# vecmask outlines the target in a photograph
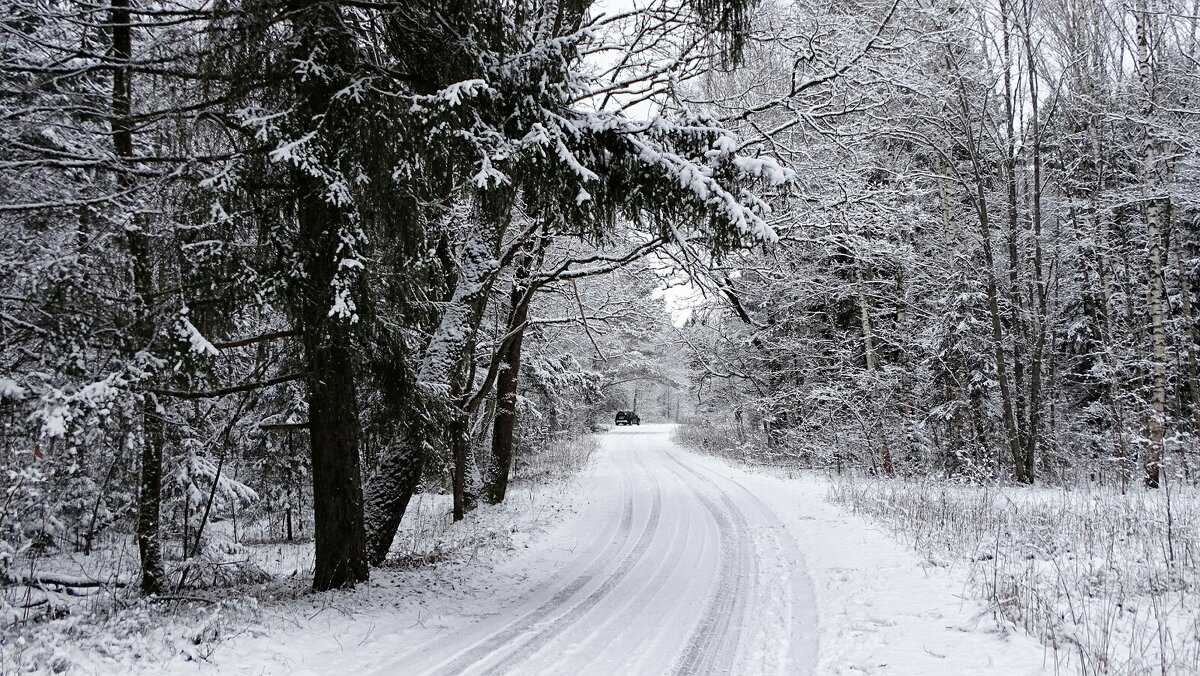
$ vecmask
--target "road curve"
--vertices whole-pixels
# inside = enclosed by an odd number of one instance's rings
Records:
[[[567,565],[548,573],[528,593],[474,623],[471,627],[390,659],[375,673],[470,674],[803,674],[812,672],[816,661],[817,621],[812,591],[798,546],[779,518],[765,503],[731,478],[715,474],[671,441],[672,425],[622,427],[603,435],[595,462],[582,479],[594,503],[562,527],[577,529],[580,545]]]

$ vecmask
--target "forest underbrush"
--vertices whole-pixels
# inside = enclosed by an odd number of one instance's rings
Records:
[[[1053,653],[1060,673],[1101,674],[1200,674],[1200,491],[1169,485],[1158,491],[1087,486],[1067,488],[956,485],[934,480],[903,480],[844,475],[831,478],[828,499],[883,523],[922,554],[930,565],[966,568],[973,595],[983,596],[996,619],[1037,636]]]
[[[290,624],[326,610],[348,613],[406,601],[404,591],[425,587],[431,578],[451,581],[471,566],[503,557],[517,542],[544,527],[567,503],[572,477],[585,467],[597,444],[592,436],[550,435],[517,457],[507,500],[498,506],[481,506],[461,522],[452,522],[452,496],[434,481],[413,498],[386,562],[372,573],[372,582],[353,592],[309,593],[314,551],[310,533],[298,531],[290,542],[274,527],[267,513],[248,509],[239,520],[229,515],[210,525],[197,554],[184,560],[180,541],[165,541],[171,591],[146,599],[137,592],[138,556],[133,534],[112,532],[96,540],[89,554],[67,548],[28,548],[0,567],[0,673],[106,673],[153,672],[165,664],[207,660],[228,639],[281,622]]]
[[[748,466],[773,467],[812,468],[817,464],[813,458],[783,446],[773,447],[763,443],[754,432],[749,432],[742,426],[726,422],[712,421],[696,418],[677,425],[674,436],[677,442],[690,448]]]

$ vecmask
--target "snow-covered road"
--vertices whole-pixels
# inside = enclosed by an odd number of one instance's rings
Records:
[[[972,598],[961,574],[925,562],[871,524],[823,501],[828,484],[818,477],[780,477],[744,470],[681,448],[672,441],[673,425],[643,425],[604,433],[590,465],[561,498],[570,505],[529,529],[530,511],[546,509],[544,500],[483,510],[456,527],[492,532],[498,527],[517,531],[508,550],[451,565],[376,574],[371,584],[349,595],[317,597],[227,643],[203,660],[219,673],[356,674],[1017,674],[1051,673],[1042,646],[1027,636],[997,628],[988,611]]]
[[[809,673],[815,665],[818,644],[815,602],[798,545],[773,511],[743,486],[704,467],[671,443],[667,426],[621,427],[606,436],[594,470],[589,473],[587,490],[597,497],[579,517],[580,545],[567,565],[533,587],[533,592],[504,606],[476,625],[402,655],[375,670],[377,674],[415,673],[456,674],[472,673],[649,674]]]

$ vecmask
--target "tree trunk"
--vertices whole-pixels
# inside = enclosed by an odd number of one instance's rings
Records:
[[[982,242],[987,270],[986,275],[986,289],[991,327],[994,359],[1001,395],[1003,422],[1008,447],[1014,463],[1014,474],[1017,481],[1023,483],[1032,483],[1033,477],[1027,474],[1018,431],[1017,418],[1014,408],[1012,389],[1009,380],[1007,360],[1003,340],[1003,332],[995,273],[995,264],[991,241],[991,233],[984,185],[982,176],[976,176],[977,202]]]
[[[1113,429],[1120,463],[1120,484],[1123,492],[1132,479],[1132,474],[1135,458],[1125,438],[1125,415],[1120,388],[1121,384],[1115,356],[1115,345],[1113,321],[1113,294],[1112,265],[1108,240],[1110,220],[1103,217],[1099,201],[1106,188],[1106,160],[1100,134],[1100,115],[1092,114],[1090,125],[1092,159],[1095,165],[1096,180],[1092,195],[1091,213],[1093,230],[1098,241],[1096,248],[1096,262],[1100,296],[1098,303],[1103,334],[1102,346],[1105,362],[1109,372],[1105,395],[1113,415]]]
[[[1148,445],[1145,466],[1144,483],[1149,488],[1159,488],[1162,459],[1166,404],[1165,337],[1162,241],[1163,230],[1162,208],[1157,177],[1157,143],[1153,136],[1150,119],[1154,112],[1154,84],[1149,52],[1149,28],[1150,17],[1146,0],[1137,0],[1135,11],[1138,72],[1144,92],[1143,116],[1144,134],[1142,178],[1142,190],[1146,193],[1145,212],[1149,265],[1149,296],[1148,300],[1152,338],[1152,354],[1151,413],[1148,428]]]
[[[1179,290],[1181,302],[1182,316],[1185,328],[1184,335],[1186,354],[1186,370],[1188,382],[1189,398],[1193,420],[1193,435],[1200,436],[1200,367],[1196,354],[1196,340],[1195,319],[1191,299],[1192,287],[1189,275],[1184,263],[1181,247],[1176,247],[1177,251],[1176,258]]]
[[[367,555],[371,565],[379,565],[385,560],[390,550],[394,537],[412,496],[421,480],[429,452],[417,442],[407,439],[393,447],[383,449],[380,464],[370,478],[365,491],[365,514]]]
[[[326,342],[306,331],[306,348],[311,375],[308,379],[309,428],[311,441],[314,506],[315,566],[313,588],[318,591],[355,585],[368,577],[364,546],[362,503],[358,448],[358,421],[353,365],[346,337],[329,337]]]
[[[299,227],[297,247],[306,277],[300,283],[299,310],[307,370],[308,420],[311,447],[314,512],[315,567],[313,589],[317,591],[346,587],[368,580],[359,449],[360,423],[357,410],[353,328],[358,319],[333,310],[345,304],[337,295],[349,293],[340,261],[348,256],[345,248],[354,228],[345,214],[328,200],[326,182],[300,167],[294,171]],[[305,58],[318,53],[331,60],[348,57],[335,8],[312,3],[297,20],[300,37],[297,48]],[[332,63],[324,75],[310,76],[298,85],[300,119],[332,128],[349,122],[337,119],[329,104],[344,85],[345,70]],[[338,162],[336,148],[319,148],[326,162]],[[323,143],[336,146],[337,138],[332,136]]]
[[[450,417],[446,429],[446,433],[451,451],[452,465],[452,519],[457,522],[465,518],[465,514],[475,508],[478,497],[476,492],[470,489],[470,477],[476,474],[476,466],[471,452],[470,421],[475,409],[471,405],[475,380],[475,332],[471,331],[471,336],[463,350],[461,360],[452,379],[450,394]],[[484,387],[490,388],[490,381]]]
[[[161,415],[156,409],[157,400],[152,394],[146,394],[141,406],[142,424],[142,444],[140,486],[138,498],[138,519],[136,531],[139,555],[142,569],[141,592],[148,595],[162,592],[167,584],[161,556],[160,514],[162,475],[163,425]]]
[[[1027,336],[1027,348],[1031,342],[1028,408],[1028,421],[1026,426],[1023,452],[1027,476],[1031,482],[1036,473],[1039,437],[1042,425],[1043,363],[1047,333],[1047,286],[1043,268],[1042,225],[1042,129],[1039,117],[1039,95],[1037,63],[1031,29],[1033,21],[1031,3],[1027,1],[1024,5],[1025,17],[1025,29],[1023,33],[1028,79],[1031,134],[1031,146],[1030,151],[1032,171],[1029,201],[1033,240],[1033,295],[1032,340]]]
[[[1009,378],[1009,369],[1005,350],[1003,324],[999,302],[999,290],[996,277],[996,264],[992,242],[992,234],[987,195],[988,178],[985,174],[979,143],[969,121],[973,118],[964,90],[960,87],[957,91],[958,101],[966,135],[966,142],[963,146],[970,154],[974,192],[972,199],[976,210],[985,262],[986,291],[991,329],[992,350],[1001,398],[1003,425],[1006,441],[1014,466],[1014,475],[1017,482],[1030,483],[1033,479],[1026,473],[1023,459],[1013,390]]]
[[[477,495],[468,489],[468,477],[474,468],[470,452],[469,415],[465,412],[456,412],[451,421],[448,429],[454,462],[453,481],[453,521],[461,521],[467,512],[473,510],[476,505]]]
[[[1003,59],[1003,92],[1006,134],[1002,166],[1005,191],[1006,238],[1009,312],[1009,330],[1012,341],[1012,386],[1010,390],[1018,445],[1022,453],[1017,461],[1022,466],[1017,479],[1028,484],[1033,481],[1034,474],[1025,454],[1031,432],[1025,424],[1033,405],[1027,400],[1026,381],[1026,361],[1028,357],[1030,340],[1025,322],[1026,310],[1021,290],[1019,239],[1019,215],[1017,169],[1018,142],[1015,125],[1017,102],[1011,79],[1015,64],[1011,48],[1010,3],[1006,0],[1000,0],[999,5]]]
[[[489,474],[484,489],[485,497],[492,505],[504,501],[511,472],[513,453],[515,428],[517,420],[516,403],[522,355],[523,325],[527,317],[527,303],[515,309],[509,325],[520,327],[506,352],[497,383],[496,399],[497,404],[493,430]]]
[[[142,571],[141,591],[145,594],[157,594],[165,588],[165,577],[161,557],[160,522],[163,440],[163,425],[156,398],[148,392],[143,392],[140,406],[142,435],[141,469],[139,485],[136,534]],[[126,242],[132,262],[132,279],[136,306],[132,337],[138,350],[148,350],[156,334],[149,300],[153,291],[153,268],[150,242],[140,215],[133,214],[132,228],[126,229]],[[127,160],[133,157],[133,126],[131,120],[131,73],[123,67],[113,71],[111,104],[112,110],[111,126],[114,152],[117,157]],[[128,64],[132,57],[131,14],[129,0],[113,0],[110,7],[113,61]],[[123,173],[117,176],[117,184],[126,191],[132,187],[132,179]]]
[[[311,444],[314,515],[315,563],[313,587],[317,591],[351,586],[368,578],[365,544],[359,450],[359,428],[352,340],[348,321],[329,314],[334,302],[333,283],[337,268],[339,213],[323,199],[319,185],[309,185],[300,200],[301,251],[306,252],[305,271],[307,275],[303,301],[303,339],[307,364],[308,422]],[[316,183],[305,177],[302,182]]]
[[[507,329],[513,336],[502,357],[503,361],[497,382],[496,399],[496,412],[493,429],[491,452],[488,477],[484,487],[484,496],[492,505],[504,501],[511,473],[515,428],[517,420],[516,404],[522,355],[523,338],[532,296],[527,293],[532,264],[531,257],[525,253],[518,261],[510,298],[510,310]]]
[[[434,334],[422,357],[417,377],[418,383],[430,397],[451,404],[454,377],[482,319],[496,264],[496,256],[502,227],[493,232],[490,228],[479,227],[473,230],[464,247],[454,292]],[[405,442],[382,450],[379,466],[366,485],[366,528],[370,559],[374,563],[382,562],[390,548],[396,532],[423,470],[429,441],[419,428],[414,428],[412,437]]]

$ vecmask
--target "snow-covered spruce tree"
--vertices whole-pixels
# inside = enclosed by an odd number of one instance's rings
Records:
[[[733,186],[741,176],[756,178],[776,165],[738,159],[735,142],[708,119],[683,114],[642,121],[593,107],[608,83],[592,80],[580,55],[596,38],[585,17],[590,3],[470,3],[427,15],[417,11],[399,13],[391,24],[399,37],[429,35],[429,41],[409,39],[402,43],[413,63],[442,64],[444,81],[417,108],[437,106],[429,115],[440,123],[425,125],[461,156],[479,222],[460,249],[455,290],[416,370],[421,389],[452,404],[465,393],[459,380],[495,274],[517,258],[534,229],[546,226],[550,232],[579,232],[601,239],[619,215],[668,233],[674,225],[698,224],[716,249],[738,246],[746,237],[770,238],[770,232],[756,211],[763,205]],[[412,439],[407,449],[396,448],[385,454],[367,486],[368,539],[373,561],[385,556],[411,490],[414,467],[423,462],[426,439]],[[742,8],[733,3],[700,3],[693,18],[699,28],[710,15],[722,30],[739,28]],[[530,227],[514,228],[510,211],[518,202],[531,218]],[[437,69],[409,70],[429,78]],[[785,173],[776,169],[769,178],[783,179]],[[715,8],[722,11],[706,15],[698,10]]]
[[[382,144],[376,157],[367,149],[391,127],[378,91],[367,86],[362,97],[351,91],[352,85],[379,63],[365,49],[371,38],[355,21],[354,13],[331,3],[308,3],[284,9],[271,3],[244,5],[227,3],[216,13],[214,55],[205,64],[222,96],[219,119],[230,128],[234,155],[221,174],[211,181],[214,202],[233,219],[258,231],[258,242],[239,263],[261,282],[257,313],[266,298],[276,298],[286,318],[286,328],[258,336],[251,345],[298,336],[297,371],[268,382],[300,377],[306,385],[304,412],[267,427],[269,433],[307,432],[311,462],[316,557],[313,586],[317,590],[351,586],[368,578],[363,546],[359,401],[360,336],[366,320],[360,284],[370,210],[363,206],[368,187],[383,192],[390,174],[388,144]],[[379,210],[390,208],[395,201],[372,205]]]
[[[297,68],[296,45],[282,40],[266,5],[244,12],[225,3],[216,11],[177,11],[151,4],[115,2],[103,11],[74,6],[10,5],[13,24],[28,28],[6,34],[4,71],[6,90],[16,94],[4,135],[6,211],[14,238],[14,291],[4,299],[30,318],[4,353],[14,395],[36,414],[36,426],[16,446],[38,451],[32,470],[51,467],[103,488],[94,505],[70,508],[87,519],[86,536],[122,517],[119,495],[138,494],[145,591],[158,591],[166,583],[161,563],[160,490],[163,465],[203,496],[203,506],[181,490],[183,557],[195,553],[218,488],[229,481],[219,475],[230,444],[246,442],[245,425],[280,411],[257,412],[272,401],[256,392],[305,376],[302,354],[289,341],[300,332],[288,325],[288,299],[299,318],[328,292],[325,310],[307,314],[319,335],[336,300],[347,300],[349,285],[317,287],[308,306],[296,265],[297,250],[316,257],[313,271],[336,253],[353,268],[354,252],[339,252],[349,217],[333,223],[329,238],[319,226],[304,230],[306,247],[297,247],[296,192],[320,201],[328,192],[294,187],[308,176],[317,182],[329,176],[315,161],[298,170],[288,146],[308,129],[254,114],[282,101],[274,112],[291,111],[297,98],[283,85]],[[342,528],[324,528],[321,553],[344,538]],[[111,449],[116,457],[80,463],[84,450]],[[361,503],[349,492],[348,518],[361,524]],[[335,554],[321,572],[355,570]],[[130,470],[141,465],[141,487],[125,486]],[[333,472],[333,476],[359,486],[355,472]],[[211,466],[217,470],[202,477],[186,469]],[[361,562],[361,542],[347,548]],[[338,284],[354,276],[352,269],[335,278]],[[44,256],[55,247],[68,255]]]
[[[162,564],[160,528],[164,432],[157,399],[153,394],[143,394],[140,402],[142,447],[137,526],[137,540],[142,569],[142,592],[154,593],[164,590],[166,582]],[[109,14],[112,53],[116,66],[113,72],[110,122],[114,155],[125,165],[115,176],[117,189],[125,193],[136,187],[136,179],[130,175],[134,158],[131,72],[127,67],[133,59],[132,18],[128,0],[113,0]],[[152,226],[148,218],[132,209],[125,215],[125,238],[131,262],[132,298],[135,310],[128,337],[137,348],[146,349],[155,341],[155,323],[150,296],[157,291],[150,238],[147,230]],[[140,359],[153,358],[152,352]]]
[[[349,148],[338,136],[362,121],[350,107],[339,106],[338,98],[351,85],[360,56],[355,36],[343,28],[346,19],[335,5],[311,3],[301,8],[292,20],[295,33],[290,56],[298,66],[292,77],[295,100],[291,112],[299,131],[307,127],[313,136],[294,148],[291,160],[297,227],[294,234],[295,270],[291,305],[303,337],[313,484],[315,563],[313,587],[317,590],[346,586],[368,579],[362,520],[362,494],[359,464],[359,427],[352,326],[359,321],[354,293],[360,267],[359,241],[364,237],[351,207],[350,185],[353,158],[347,157]]]

